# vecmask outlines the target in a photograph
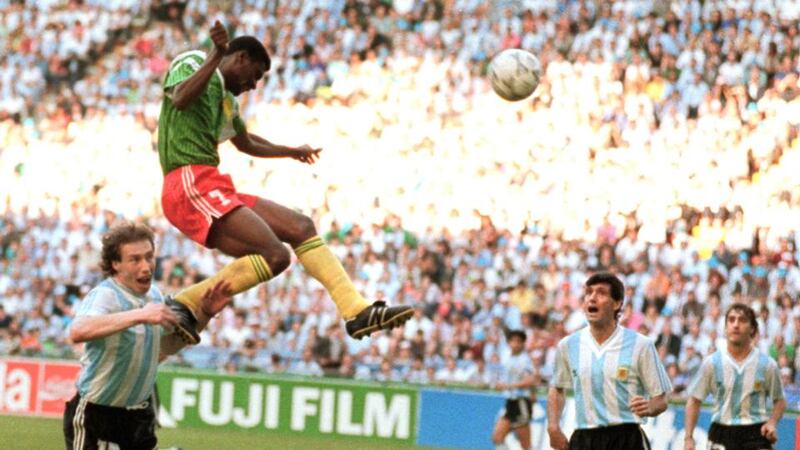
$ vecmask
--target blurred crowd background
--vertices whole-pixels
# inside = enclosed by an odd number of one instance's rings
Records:
[[[202,343],[170,359],[169,363],[227,371],[278,372],[400,382],[455,384],[492,388],[508,329],[525,329],[528,350],[543,384],[552,374],[555,342],[585,323],[579,308],[583,280],[594,270],[613,270],[626,281],[626,304],[621,324],[654,338],[680,399],[704,357],[724,344],[723,311],[735,300],[753,305],[759,316],[758,345],[778,361],[793,409],[800,409],[800,268],[800,201],[798,124],[800,120],[800,2],[789,0],[626,0],[617,2],[533,0],[442,0],[24,1],[0,1],[0,353],[71,358],[80,350],[64,340],[76,304],[99,278],[99,236],[118,219],[147,222],[158,234],[157,284],[168,294],[217,271],[227,258],[191,243],[168,224],[159,211],[161,179],[155,144],[162,78],[171,58],[187,49],[209,48],[208,29],[218,19],[235,35],[253,34],[264,42],[273,57],[273,70],[256,91],[239,98],[250,130],[281,144],[322,146],[322,160],[310,167],[291,161],[257,161],[223,144],[221,171],[231,173],[239,190],[263,196],[310,214],[365,296],[419,307],[405,328],[357,342],[347,337],[326,292],[297,265],[267,284],[243,294],[203,334]],[[529,50],[541,58],[546,74],[533,98],[507,104],[492,93],[484,74],[491,55],[511,46]]]

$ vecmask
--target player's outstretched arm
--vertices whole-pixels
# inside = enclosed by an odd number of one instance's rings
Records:
[[[247,132],[232,137],[231,141],[239,151],[255,157],[266,158],[277,158],[286,157],[294,159],[307,164],[313,164],[317,160],[322,149],[320,148],[313,148],[307,145],[296,147],[292,147],[275,144],[257,135]]]
[[[123,312],[77,317],[71,325],[69,333],[70,340],[75,343],[79,343],[103,338],[114,334],[136,325],[144,323],[157,324],[166,327],[171,327],[177,324],[177,318],[165,304],[150,303],[141,308]]]
[[[568,441],[560,427],[560,422],[565,400],[564,390],[556,387],[550,387],[548,395],[547,412],[548,422],[547,429],[551,448],[558,450],[567,450],[568,446]]]
[[[227,49],[228,37],[227,32],[220,22],[216,21],[210,32],[212,41],[214,42],[214,49],[195,73],[185,80],[173,88],[171,96],[172,103],[176,109],[183,110],[193,102],[203,91],[219,65]]]

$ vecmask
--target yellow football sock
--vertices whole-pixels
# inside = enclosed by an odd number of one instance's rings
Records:
[[[370,305],[358,292],[338,259],[318,235],[305,241],[293,249],[300,262],[310,275],[322,283],[329,293],[337,307],[339,312],[345,320],[349,320]]]
[[[238,258],[223,268],[216,274],[199,283],[190,286],[180,292],[175,296],[175,300],[187,306],[197,318],[201,308],[202,299],[207,290],[223,279],[229,282],[231,289],[231,295],[238,294],[272,278],[272,273],[265,259],[259,254]]]

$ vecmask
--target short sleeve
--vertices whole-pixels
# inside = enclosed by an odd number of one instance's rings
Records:
[[[780,376],[780,370],[774,360],[770,360],[771,363],[768,367],[767,374],[767,386],[769,394],[773,402],[780,400],[785,398],[782,383]]]
[[[87,316],[94,316],[110,314],[122,311],[120,304],[113,290],[106,288],[95,288],[83,299],[79,305],[76,313],[76,317]]]
[[[562,341],[557,347],[556,351],[555,366],[555,371],[551,383],[551,387],[565,389],[569,389],[573,387],[573,382],[572,375],[570,371],[566,342]]]
[[[714,388],[714,369],[712,361],[710,358],[706,358],[699,369],[695,378],[690,385],[688,391],[689,395],[703,402],[709,394],[713,392]]]
[[[204,61],[204,58],[198,54],[191,54],[193,55],[188,55],[173,63],[166,76],[164,84],[164,90],[167,91],[188,78],[199,69]]]
[[[647,394],[652,397],[671,392],[672,388],[669,378],[652,341],[648,339],[646,344],[643,347],[639,359],[639,373],[641,382],[644,387]]]

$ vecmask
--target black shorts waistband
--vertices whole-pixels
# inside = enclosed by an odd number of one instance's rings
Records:
[[[613,433],[620,432],[637,431],[641,429],[639,424],[635,423],[625,423],[623,424],[616,424],[592,428],[576,429],[575,433],[581,432],[590,433]]]
[[[98,410],[104,410],[112,412],[133,412],[145,410],[150,409],[151,403],[149,400],[146,400],[136,405],[121,407],[104,405],[96,403],[90,401],[86,401],[87,404]],[[78,403],[82,398],[80,394],[76,393],[74,397],[69,401]]]

